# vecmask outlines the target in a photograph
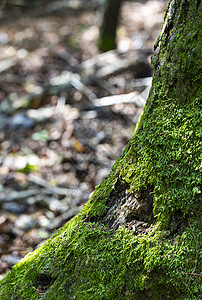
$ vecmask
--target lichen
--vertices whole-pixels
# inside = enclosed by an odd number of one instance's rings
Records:
[[[132,139],[113,167],[109,176],[96,188],[92,197],[79,215],[69,222],[39,248],[27,256],[13,268],[0,285],[0,299],[60,299],[167,299],[199,299],[200,265],[199,240],[200,236],[199,217],[199,206],[201,199],[201,152],[202,146],[201,113],[202,109],[200,81],[201,64],[199,39],[201,24],[201,6],[193,0],[185,1],[172,1],[174,17],[168,19],[169,8],[166,13],[165,22],[169,22],[160,38],[160,51],[154,58],[155,72],[149,97]],[[143,191],[147,191],[147,198],[152,199],[153,209],[150,230],[144,233],[135,232],[121,222],[115,229],[105,219],[116,199],[125,197],[124,191],[117,188],[121,185],[138,202]]]

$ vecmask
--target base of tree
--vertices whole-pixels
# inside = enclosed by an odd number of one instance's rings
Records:
[[[202,187],[201,178],[201,118],[202,104],[201,100],[200,55],[201,45],[197,40],[201,26],[200,1],[188,0],[170,1],[165,17],[165,24],[157,42],[160,46],[159,54],[153,58],[155,72],[149,97],[133,137],[105,180],[96,188],[92,197],[79,215],[66,224],[61,230],[39,248],[20,261],[3,280],[0,286],[0,299],[46,299],[50,300],[71,299],[121,299],[154,299],[188,300],[199,299],[199,282],[201,278],[199,256],[200,216],[201,193]]]
[[[110,230],[100,222],[95,223],[82,220],[83,213],[72,220],[58,233],[42,245],[39,249],[28,255],[6,276],[6,280],[1,285],[0,299],[12,299],[115,299],[197,299],[200,278],[193,270],[193,263],[196,258],[196,246],[193,234],[193,228],[188,226],[182,235],[172,235],[167,231],[159,230],[157,224],[151,228],[149,232],[141,235],[136,235],[122,224],[116,231]]]

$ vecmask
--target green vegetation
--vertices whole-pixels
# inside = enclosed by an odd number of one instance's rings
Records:
[[[117,161],[108,177],[95,191],[92,197],[79,215],[70,221],[38,249],[24,258],[3,280],[0,287],[0,299],[148,299],[199,299],[200,265],[199,240],[200,236],[199,217],[199,205],[201,198],[201,151],[202,147],[201,116],[202,109],[200,82],[200,43],[198,43],[201,18],[201,11],[194,0],[186,1],[170,1],[171,8],[167,10],[165,17],[166,24],[157,42],[160,47],[160,52],[153,60],[155,67],[155,73],[149,97],[133,137],[122,155]],[[124,188],[136,199],[140,199],[143,211],[133,208],[132,214],[141,220],[150,224],[150,230],[140,233],[129,230],[124,222],[116,229],[104,218],[113,205],[114,196],[123,200]],[[153,212],[149,211],[148,203],[152,198]]]
[[[6,286],[2,285],[4,299],[40,299],[40,295],[46,293],[44,299],[159,299],[197,299],[194,295],[198,294],[198,280],[188,274],[194,271],[196,252],[195,241],[191,226],[183,234],[167,240],[168,232],[155,229],[148,235],[134,236],[131,231],[122,226],[113,234],[107,230],[104,226],[93,223],[82,223],[80,215],[70,222],[56,235],[44,244],[41,248],[30,254],[17,265],[13,269],[7,276]],[[199,233],[194,229],[196,237]]]

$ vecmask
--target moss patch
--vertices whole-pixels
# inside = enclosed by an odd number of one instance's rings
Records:
[[[133,137],[121,156],[114,165],[110,174],[95,191],[91,199],[79,215],[66,224],[61,230],[34,252],[28,255],[12,269],[0,285],[0,299],[139,299],[199,299],[200,262],[199,247],[200,228],[199,223],[199,205],[201,201],[201,151],[202,147],[201,114],[202,110],[200,81],[201,67],[201,47],[199,42],[201,23],[201,4],[197,1],[171,0],[165,16],[166,22],[157,43],[160,47],[159,53],[154,59],[155,73],[149,97]],[[130,230],[129,222],[134,222],[131,226],[136,226],[139,216],[144,216],[144,222],[149,223],[149,231]]]
[[[191,296],[187,299],[197,299],[199,279],[192,275],[196,257],[196,245],[192,230],[190,227],[180,236],[169,239],[167,237],[168,233],[155,229],[147,235],[135,236],[129,230],[122,226],[113,234],[105,227],[97,223],[83,223],[79,226],[71,229],[65,227],[60,234],[55,236],[33,254],[29,255],[8,274],[6,285],[2,284],[0,296],[4,299],[55,299],[186,299],[186,295]],[[198,239],[198,232],[194,231]],[[12,285],[13,280],[17,285]]]

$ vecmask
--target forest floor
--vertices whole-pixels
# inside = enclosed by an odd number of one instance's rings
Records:
[[[165,1],[123,2],[117,35],[118,49],[102,56],[97,49],[96,42],[99,34],[100,12],[97,1],[86,1],[68,2],[70,7],[58,7],[59,1],[48,1],[32,9],[12,4],[16,1],[4,1],[0,6],[0,168],[0,279],[25,255],[36,248],[56,230],[81,210],[96,186],[108,175],[111,167],[131,138],[147,96],[152,74],[142,67],[148,64],[153,49],[153,45],[163,23],[164,10],[166,5]],[[127,94],[134,91],[136,96],[144,100],[139,106],[134,100],[124,104],[124,97],[102,99],[107,96]],[[110,67],[116,66],[116,72],[104,73],[102,67],[108,67],[110,62]],[[127,63],[130,59],[130,67],[118,68],[123,58]],[[131,54],[138,63],[131,65]],[[142,63],[141,59],[147,56],[147,60]],[[97,69],[102,70],[98,75]]]

